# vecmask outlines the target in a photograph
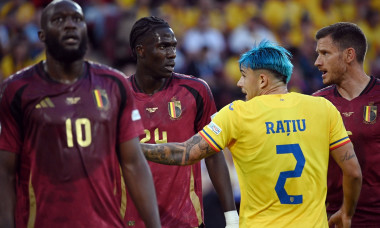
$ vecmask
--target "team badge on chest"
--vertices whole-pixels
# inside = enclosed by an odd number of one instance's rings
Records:
[[[94,89],[96,90],[93,90],[93,94],[95,103],[98,109],[108,109],[109,105],[109,102],[107,94],[105,90],[98,89]]]
[[[368,124],[372,124],[376,123],[377,113],[377,106],[374,105],[372,101],[368,106],[364,106],[363,119],[364,117],[364,123]]]
[[[176,119],[180,117],[182,113],[181,104],[181,102],[176,100],[175,99],[174,97],[171,102],[168,102],[168,111],[169,115],[172,119]]]

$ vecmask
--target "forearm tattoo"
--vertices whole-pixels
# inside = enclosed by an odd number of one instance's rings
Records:
[[[184,143],[176,143],[154,144],[142,144],[142,149],[147,160],[162,164],[173,165],[185,165],[192,164],[199,161],[204,158],[216,153],[202,137],[198,133]]]

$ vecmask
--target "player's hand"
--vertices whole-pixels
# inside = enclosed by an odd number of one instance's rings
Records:
[[[339,210],[335,213],[332,215],[331,216],[328,222],[330,228],[350,228],[351,226],[351,217],[348,216],[340,210]]]

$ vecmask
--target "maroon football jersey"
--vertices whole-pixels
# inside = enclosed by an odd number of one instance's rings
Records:
[[[174,73],[161,90],[152,95],[146,94],[139,90],[136,84],[134,75],[129,78],[135,98],[135,102],[142,117],[145,133],[140,135],[141,142],[152,143],[156,144],[170,142],[182,142],[187,140],[199,131],[211,121],[211,115],[215,113],[216,109],[213,97],[208,86],[204,81],[191,76],[187,76]],[[197,227],[203,222],[203,211],[201,177],[200,163],[189,166],[170,166],[149,162],[154,180],[162,226],[166,228]],[[144,227],[144,226],[129,196],[127,202],[126,220],[127,226]]]
[[[69,85],[52,81],[44,71],[42,62],[12,76],[4,83],[2,89],[2,96],[0,106],[0,121],[1,125],[0,144],[0,149],[18,154],[20,158],[17,187],[16,227],[124,227],[123,220],[120,211],[121,206],[117,196],[121,194],[117,186],[120,181],[120,168],[116,149],[118,144],[136,137],[143,132],[142,123],[131,94],[131,90],[124,75],[108,67],[93,63],[85,62],[86,74],[74,83]]]
[[[380,227],[380,130],[380,121],[378,115],[378,109],[380,106],[380,80],[373,77],[372,76],[370,82],[360,95],[353,100],[349,101],[342,97],[338,92],[335,85],[327,87],[312,95],[324,97],[332,102],[340,112],[349,136],[353,144],[358,159],[361,166],[363,179],[361,192],[354,217],[352,221],[352,227]],[[328,172],[328,188],[326,201],[328,213],[335,213],[341,206],[343,197],[342,186],[342,173],[339,167],[334,160],[330,157]]]

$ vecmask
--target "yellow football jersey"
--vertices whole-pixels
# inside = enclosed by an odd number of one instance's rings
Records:
[[[227,146],[231,151],[239,179],[241,193],[240,216],[240,227],[328,227],[325,205],[328,161],[329,157],[329,151],[350,142],[339,112],[329,101],[323,98],[293,93],[258,96],[248,101],[236,101],[226,106],[217,113],[212,120],[199,134],[218,152]]]

